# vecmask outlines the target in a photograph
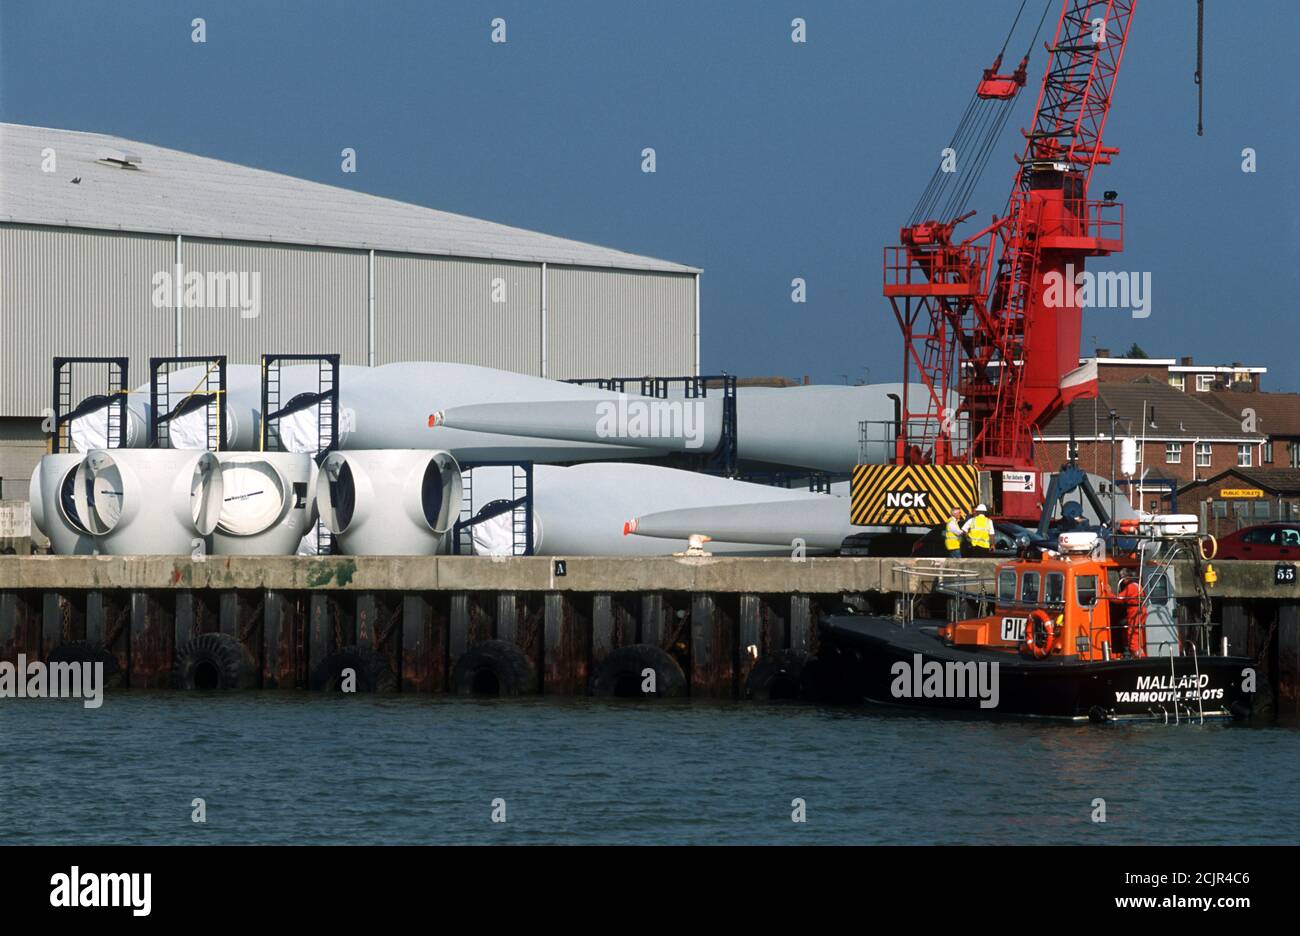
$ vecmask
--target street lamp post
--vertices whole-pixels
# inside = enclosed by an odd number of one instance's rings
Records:
[[[1115,523],[1116,494],[1115,489],[1117,472],[1116,451],[1116,435],[1117,413],[1115,409],[1110,409],[1109,414],[1111,446],[1112,451],[1110,484],[1111,490],[1111,505],[1110,520],[1113,530]]]

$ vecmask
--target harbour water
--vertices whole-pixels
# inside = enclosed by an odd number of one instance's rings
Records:
[[[1300,837],[1300,721],[1263,725],[1070,725],[949,717],[903,710],[820,708],[802,704],[652,703],[570,698],[487,700],[401,696],[328,696],[302,693],[192,694],[118,692],[93,711],[74,701],[6,700],[0,703],[0,843],[606,843],[901,844],[905,843],[1206,844],[1294,843]],[[195,799],[205,800],[206,822],[194,822]],[[794,822],[800,799],[806,822]]]

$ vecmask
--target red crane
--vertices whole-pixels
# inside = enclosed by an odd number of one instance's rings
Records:
[[[1118,150],[1103,144],[1103,132],[1128,37],[1135,0],[1064,0],[1048,52],[1049,58],[1005,213],[964,240],[953,239],[957,226],[976,214],[964,210],[1025,78],[1028,52],[1011,74],[1000,73],[1007,43],[982,78],[949,148],[896,245],[884,248],[884,288],[904,335],[904,385],[925,387],[923,405],[904,392],[894,458],[898,465],[975,465],[994,474],[995,484],[1005,472],[1037,473],[1033,436],[1072,400],[1096,395],[1096,369],[1078,366],[1082,315],[1073,286],[1088,257],[1105,256],[1123,249],[1123,209],[1110,192],[1104,200],[1088,198],[1094,167],[1109,163]],[[1041,509],[1041,492],[1002,484],[1001,516],[1037,520]]]

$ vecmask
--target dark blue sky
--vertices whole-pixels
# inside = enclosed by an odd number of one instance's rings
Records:
[[[712,2],[708,0],[385,2],[0,0],[0,117],[9,121],[105,132],[702,267],[703,365],[707,371],[811,376],[817,381],[896,379],[902,359],[897,327],[880,290],[881,248],[905,221],[980,74],[1003,42],[1019,0]],[[1300,6],[1295,0],[1208,1],[1205,137],[1195,136],[1195,4],[1190,0],[1140,0],[1105,139],[1122,154],[1094,177],[1095,189],[1116,188],[1126,206],[1127,250],[1103,268],[1152,272],[1152,315],[1141,321],[1117,311],[1091,311],[1085,319],[1085,349],[1139,344],[1151,355],[1267,365],[1266,388],[1300,390],[1298,130]],[[981,221],[1002,208],[1044,61],[1040,44],[1031,62],[1031,80],[974,200]],[[1022,52],[1043,5],[1031,0],[1008,56]],[[359,152],[356,175],[341,174],[339,151],[349,145]],[[207,44],[192,44],[189,23],[197,15],[207,20]],[[506,18],[508,43],[489,42],[490,20]],[[790,302],[790,279],[807,279],[808,303]],[[807,19],[808,43],[790,42],[790,20]],[[1258,173],[1239,171],[1244,146],[1258,151]],[[640,172],[640,151],[657,149],[657,173]]]

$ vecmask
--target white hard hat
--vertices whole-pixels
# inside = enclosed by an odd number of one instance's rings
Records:
[[[987,508],[985,504],[981,503],[976,506],[976,512],[981,512],[979,513],[987,512]]]

